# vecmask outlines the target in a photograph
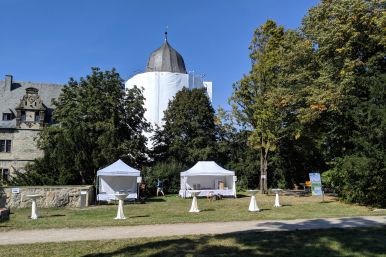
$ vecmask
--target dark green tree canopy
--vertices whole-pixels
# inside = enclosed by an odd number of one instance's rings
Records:
[[[250,130],[248,142],[251,146],[260,150],[260,170],[261,180],[260,185],[261,191],[267,192],[267,186],[269,154],[276,151],[282,139],[286,137],[300,138],[300,126],[301,114],[305,113],[304,89],[310,81],[313,75],[313,52],[312,45],[303,38],[298,32],[290,30],[285,31],[283,27],[278,25],[273,21],[269,20],[256,29],[250,45],[250,56],[252,63],[251,71],[235,84],[233,94],[230,100],[232,104],[234,113],[241,124],[246,126]]]
[[[320,131],[318,140],[327,162],[331,164],[331,168],[326,174],[326,178],[329,184],[344,200],[366,204],[386,206],[385,196],[386,174],[386,72],[386,45],[385,24],[386,20],[385,9],[386,5],[385,1],[373,0],[346,0],[338,1],[324,0],[317,6],[311,9],[304,19],[302,28],[305,36],[315,44],[315,55],[319,64],[318,71],[319,75],[313,82],[320,89],[310,96],[309,101],[324,101],[327,111],[322,113],[315,122],[319,124]]]
[[[386,46],[384,26],[385,22],[385,2],[374,0],[369,1],[357,0],[329,1],[324,0],[304,17],[302,29],[305,35],[315,46],[315,55],[319,63],[318,76],[313,82],[315,90],[308,99],[310,103],[318,104],[327,111],[320,116],[320,122],[334,133],[323,139],[331,150],[327,152],[329,158],[342,156],[355,147],[351,139],[356,128],[364,124],[370,102],[380,107],[384,106],[386,60],[385,58]],[[355,122],[358,118],[362,121]],[[362,114],[362,118],[357,117]]]
[[[215,154],[216,140],[216,132],[214,110],[208,97],[205,89],[195,89],[191,90],[184,88],[178,92],[174,98],[170,101],[163,120],[164,124],[163,128],[156,131],[153,139],[155,145],[153,153],[156,160],[175,160],[190,165],[200,160],[208,160],[213,158]]]
[[[40,184],[92,184],[98,169],[120,158],[128,163],[137,167],[145,161],[146,147],[146,139],[141,132],[148,130],[148,124],[144,118],[143,97],[140,89],[134,88],[125,92],[123,81],[115,70],[101,72],[98,68],[92,68],[92,74],[78,81],[71,79],[58,99],[54,102],[55,108],[53,117],[57,125],[45,128],[42,132],[39,139],[39,146],[44,152],[44,157],[37,160],[30,168],[32,172],[28,173],[29,178],[24,176],[25,180],[32,179],[31,183]],[[23,176],[20,176],[19,181],[23,180]]]
[[[260,149],[261,175],[267,170],[269,164],[275,176],[286,166],[299,168],[304,167],[303,174],[289,170],[290,176],[301,178],[309,172],[330,169],[328,179],[332,188],[347,200],[367,204],[384,205],[384,185],[386,180],[385,165],[385,155],[386,79],[385,2],[377,0],[345,0],[339,1],[323,0],[307,13],[299,30],[286,30],[272,21],[268,21],[255,31],[250,47],[252,66],[250,73],[234,85],[234,92],[231,99],[235,116],[242,125],[246,124],[251,133],[248,140],[251,145]],[[269,152],[272,160],[267,159]],[[279,178],[270,176],[275,180]]]
[[[386,34],[386,4],[384,0],[321,0],[316,7],[310,9],[304,17],[300,28],[296,30],[287,30],[270,19],[255,30],[250,45],[251,70],[235,84],[230,101],[233,107],[231,116],[220,109],[217,118],[204,89],[182,90],[170,101],[163,120],[163,127],[156,129],[152,141],[154,147],[149,153],[153,160],[145,175],[148,183],[154,185],[157,178],[161,178],[170,192],[178,191],[179,173],[199,160],[214,160],[237,173],[239,186],[245,189],[254,188],[259,184],[265,192],[269,186],[291,187],[295,184],[307,180],[309,172],[321,172],[324,185],[334,190],[344,200],[369,205],[386,206]],[[124,93],[122,80],[114,70],[105,72],[94,69],[92,74],[77,81],[71,80],[57,101],[54,115],[57,125],[44,129],[40,136],[39,145],[46,155],[28,168],[33,172],[20,176],[20,181],[32,181],[36,184],[69,184],[92,183],[97,169],[118,158],[137,167],[145,162],[146,153],[144,132],[148,131],[148,125],[144,120],[143,98],[139,89],[135,88]]]

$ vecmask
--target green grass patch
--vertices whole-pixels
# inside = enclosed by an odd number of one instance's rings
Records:
[[[169,196],[149,199],[148,203],[142,204],[125,204],[124,211],[127,220],[114,220],[117,210],[117,205],[104,205],[94,206],[84,209],[58,208],[39,209],[41,217],[37,220],[33,220],[29,219],[31,208],[11,209],[10,221],[0,223],[0,231],[14,230],[58,228],[71,228],[105,226],[133,225],[179,223],[187,223],[227,221],[265,220],[336,217],[353,216],[378,215],[385,215],[386,211],[375,212],[368,208],[363,206],[351,205],[340,202],[331,197],[325,197],[325,202],[321,202],[321,198],[309,196],[305,197],[291,196],[282,196],[281,199],[282,208],[274,208],[274,195],[258,195],[257,200],[258,206],[263,211],[256,213],[252,213],[247,210],[250,199],[249,197],[242,197],[235,199],[228,198],[221,200],[210,202],[205,198],[201,198],[197,201],[201,213],[188,213],[191,203],[191,199],[182,199],[174,195],[167,195]]]
[[[365,256],[386,256],[386,227],[376,228],[335,229],[280,232],[256,232],[234,233],[213,236],[209,235],[159,238],[144,238],[125,240],[91,241],[33,244],[0,246],[1,257],[48,256],[52,257],[61,256],[82,256],[86,257],[97,256],[105,257],[122,256],[226,256],[240,257],[245,256],[311,256],[315,257],[356,256],[360,257]]]

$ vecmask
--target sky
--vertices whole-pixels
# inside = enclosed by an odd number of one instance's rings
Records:
[[[251,67],[248,48],[254,30],[270,18],[286,28],[294,29],[300,26],[302,18],[308,10],[319,2],[315,0],[148,0],[66,0],[59,1],[45,0],[0,0],[0,80],[6,75],[13,75],[15,81],[27,81],[66,84],[71,76],[76,79],[89,75],[92,67],[98,67],[104,70],[116,69],[124,80],[145,69],[148,58],[153,51],[162,45],[166,26],[168,31],[168,41],[183,57],[188,71],[203,74],[204,80],[213,81],[213,105],[216,110],[220,106],[229,110],[228,99],[232,93],[232,85],[248,73]]]

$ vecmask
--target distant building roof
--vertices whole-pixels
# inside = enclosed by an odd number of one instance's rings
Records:
[[[52,100],[58,98],[64,86],[65,85],[41,83],[13,81],[12,76],[7,75],[5,80],[0,80],[0,116],[3,113],[11,113],[16,114],[16,109],[20,104],[20,102],[26,94],[26,89],[30,90],[36,90],[41,99],[43,103],[47,108],[47,114],[51,116],[53,109]],[[14,119],[10,121],[3,121],[1,116],[0,118],[0,128],[16,128],[16,120]]]
[[[175,49],[171,47],[166,38],[162,46],[156,50],[151,54],[146,67],[146,72],[164,72],[183,73],[187,73],[185,66],[184,61],[182,57]]]

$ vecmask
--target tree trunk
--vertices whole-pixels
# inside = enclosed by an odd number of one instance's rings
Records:
[[[260,180],[260,192],[261,194],[265,194],[268,193],[267,186],[267,168],[268,160],[267,162],[268,154],[268,150],[267,150],[262,147],[260,149],[260,175],[261,173]]]
[[[261,146],[260,151],[260,193],[263,194],[264,192],[264,163],[263,158],[264,160],[263,155],[264,157],[263,153],[263,149]]]
[[[267,179],[268,181],[267,171],[267,167],[268,163],[267,156],[268,158],[267,154],[265,154],[263,159],[264,161],[264,168],[263,166],[264,172],[264,193],[267,194],[268,194]]]
[[[83,185],[87,184],[86,183],[85,176],[84,177],[84,172],[80,171],[79,170],[79,174],[81,178],[82,184]]]

